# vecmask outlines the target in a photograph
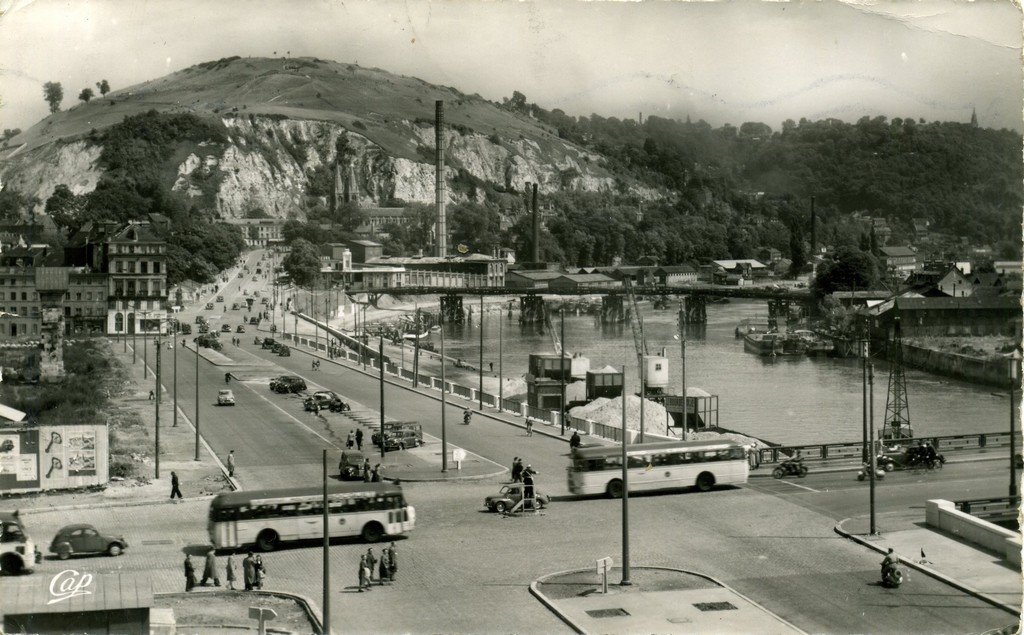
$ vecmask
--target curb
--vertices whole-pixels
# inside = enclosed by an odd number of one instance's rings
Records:
[[[908,567],[935,579],[1002,610],[1006,611],[1018,618],[1022,615],[1019,610],[984,593],[972,588],[947,575],[928,567],[900,557],[900,562]],[[846,518],[835,525],[834,530],[837,534],[851,540],[880,554],[886,553],[883,549],[858,535],[848,532],[841,526],[851,518]]]
[[[502,470],[495,472],[481,475],[465,476],[460,476],[445,478],[437,478],[425,477],[421,478],[405,477],[397,477],[393,478],[385,477],[383,480],[395,483],[420,483],[437,482],[460,481],[478,481],[487,480],[509,472],[508,468],[502,468]]]
[[[703,573],[671,567],[651,566],[632,567],[632,569],[644,569],[670,571],[700,577],[710,581],[722,588],[728,590],[779,621],[797,632],[806,634],[807,632],[783,618],[774,612],[769,610],[761,604],[711,576]],[[570,618],[558,610],[550,599],[539,590],[538,585],[555,576],[577,573],[588,572],[592,570],[590,567],[585,569],[575,569],[547,574],[533,581],[529,587],[532,594],[561,619],[578,633],[583,634],[588,632]]]
[[[175,504],[172,499],[166,498],[154,499],[118,501],[57,506],[19,509],[19,514],[25,515],[37,514],[51,512],[73,511],[86,509],[109,508],[117,508],[156,505]],[[213,499],[216,495],[206,495],[185,499],[173,499],[183,501],[208,501]]]
[[[238,593],[247,596],[266,596],[286,598],[295,601],[300,605],[315,628],[317,633],[324,635],[324,630],[322,618],[322,613],[313,607],[318,606],[308,598],[302,595],[285,591],[276,591],[254,590],[247,591],[239,590],[234,591],[222,590],[210,592],[160,592],[152,594],[156,598],[179,598],[200,596],[207,593],[231,594]]]

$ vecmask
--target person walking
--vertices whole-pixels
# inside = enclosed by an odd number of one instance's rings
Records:
[[[522,482],[522,474],[523,466],[521,461],[518,457],[514,457],[511,472],[513,482]]]
[[[256,577],[256,573],[254,555],[252,551],[249,551],[244,559],[242,564],[244,581],[244,587],[246,591],[251,591],[254,587]]]
[[[339,465],[339,478],[344,476],[345,472],[348,462],[348,458],[347,451],[343,450],[340,458]]]
[[[358,573],[359,587],[359,592],[363,592],[365,590],[369,590],[370,586],[369,584],[367,563],[365,554],[360,556]]]
[[[363,482],[371,482],[373,474],[373,470],[371,468],[368,459],[366,459],[362,467],[362,476]]]
[[[355,444],[355,434],[351,429],[346,440],[346,449],[353,449]]]
[[[366,562],[369,573],[368,574],[368,582],[372,583],[373,573],[377,564],[377,558],[374,556],[372,547],[367,549],[366,556]]]
[[[215,550],[211,547],[206,554],[203,576],[200,583],[201,586],[207,586],[207,580],[212,579],[216,587],[221,586],[216,566]]]
[[[233,477],[235,468],[234,451],[230,449],[227,459],[227,466],[229,477]]]
[[[153,401],[155,398],[155,394],[154,390],[151,390],[149,391],[148,400]]]
[[[236,577],[233,556],[229,555],[227,559],[225,570],[226,572],[226,576],[227,588],[230,590],[235,590],[234,584]]]
[[[524,508],[528,505],[532,510],[534,507],[534,483],[532,471],[529,466],[524,470],[523,475],[524,492],[523,496],[524,502]]]
[[[254,586],[255,589],[262,589],[267,571],[261,555],[257,554],[254,557],[254,571],[255,569]]]
[[[186,555],[184,565],[184,571],[186,587],[185,589],[187,593],[192,590],[196,584],[195,573],[195,569],[190,557],[187,553]]]
[[[176,497],[180,499],[183,498],[179,485],[179,481],[178,477],[175,472],[171,471],[171,492],[170,497],[172,500]]]
[[[361,428],[355,431],[355,442],[357,450],[361,451],[364,434]]]
[[[390,570],[387,550],[383,548],[379,564],[379,586],[383,586],[389,579],[389,570]]]
[[[374,466],[374,467],[371,473],[371,477],[370,482],[381,482],[381,477],[380,473],[381,467],[379,463]]]
[[[392,541],[387,549],[389,566],[389,581],[394,582],[397,565],[395,543]]]

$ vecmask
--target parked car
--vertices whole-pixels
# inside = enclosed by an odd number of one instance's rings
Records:
[[[216,302],[218,303],[222,303],[224,302],[224,298],[222,295],[218,295],[216,298]]]
[[[208,310],[213,310],[214,308],[214,304],[212,303],[207,303],[205,308]]]
[[[179,325],[179,332],[182,334],[187,335],[192,333],[191,325],[183,323]]]
[[[340,478],[343,480],[362,480],[361,467],[364,461],[365,456],[362,452],[354,450],[344,450],[345,460],[344,464],[339,464],[340,472]]]
[[[258,317],[252,316],[254,317],[250,317],[249,322],[250,325],[258,325],[259,321]]]
[[[210,327],[209,329],[209,325],[205,323],[201,323],[199,326],[198,331],[200,334],[204,334],[209,333]]]
[[[307,385],[301,377],[285,375],[270,380],[270,389],[278,393],[296,393],[301,392],[307,389]]]
[[[274,339],[270,338],[263,338],[261,346],[264,349],[273,349],[277,343]]]
[[[400,428],[395,430],[385,432],[384,443],[384,451],[404,450],[408,448],[416,447],[423,444],[421,432],[417,430],[408,428]]]
[[[220,330],[225,333],[230,333],[231,331],[231,326],[227,324],[223,324]]]
[[[321,409],[328,409],[332,401],[338,399],[337,394],[331,391],[318,391],[314,393],[304,401],[304,409],[307,411],[312,411],[314,403]]]
[[[290,351],[289,347],[284,345],[280,345],[276,351],[279,356],[290,356]]]
[[[232,310],[238,310],[240,307],[239,303],[233,303],[231,309]]]
[[[210,348],[216,351],[220,351],[224,348],[219,339],[214,336],[214,334],[208,333],[203,333],[193,340],[198,346]]]
[[[252,279],[253,282],[258,282],[258,278],[257,276],[253,276]]]
[[[269,305],[270,303],[270,301],[268,297],[265,297],[261,298],[261,304],[264,305]]]
[[[524,483],[514,482],[502,486],[498,493],[485,498],[485,507],[490,511],[495,511],[501,513],[512,509],[523,497]],[[534,488],[534,497],[537,507],[541,509],[550,504],[550,497]]]
[[[61,560],[65,560],[74,554],[88,554],[105,553],[114,557],[119,556],[129,545],[122,535],[104,534],[99,532],[93,525],[85,524],[72,524],[64,527],[58,531],[49,547],[49,551],[57,555]]]
[[[22,573],[30,573],[42,559],[42,554],[25,529],[18,511],[12,512],[0,512],[0,571],[5,575],[16,575]]]
[[[235,399],[232,391],[228,389],[222,389],[218,391],[217,406],[226,405],[235,406]]]
[[[194,321],[195,324],[201,324],[206,323],[206,319],[205,317],[201,315],[197,315]]]
[[[244,325],[240,324],[241,325],[238,325],[236,329],[236,333],[246,333]]]

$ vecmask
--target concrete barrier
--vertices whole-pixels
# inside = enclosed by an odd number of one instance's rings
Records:
[[[983,547],[1002,556],[1004,560],[1018,567],[1021,567],[1021,537],[1016,533],[964,512],[957,510],[953,502],[940,499],[933,499],[926,502],[926,522],[930,526]]]

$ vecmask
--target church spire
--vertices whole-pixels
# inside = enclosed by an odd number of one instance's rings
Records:
[[[978,126],[978,121],[976,113],[976,109],[972,107],[971,123],[970,121],[970,123],[972,127],[977,128]]]

